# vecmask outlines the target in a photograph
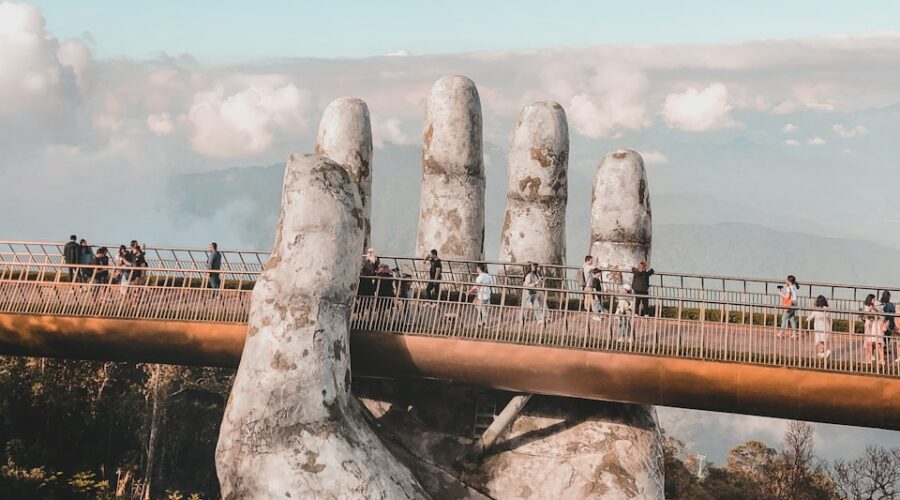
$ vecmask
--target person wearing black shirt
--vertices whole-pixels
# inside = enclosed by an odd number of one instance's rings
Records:
[[[635,296],[635,315],[645,316],[649,314],[649,299],[650,277],[655,273],[652,268],[648,269],[646,262],[640,262],[637,267],[632,267],[633,278],[631,287]]]
[[[105,247],[100,247],[92,261],[91,264],[97,266],[93,268],[93,277],[92,281],[94,285],[102,285],[109,284],[109,269],[110,261],[107,248]],[[93,294],[95,298],[101,287],[94,287]]]
[[[429,254],[424,260],[430,264],[429,273],[429,278],[430,280],[426,288],[426,295],[428,299],[435,300],[439,298],[440,290],[440,282],[442,279],[442,263],[439,257],[436,249],[432,249]]]
[[[410,279],[413,277],[410,274],[404,273],[403,274],[399,268],[393,268],[394,282],[394,287],[397,297],[401,299],[403,315],[403,321],[408,324],[411,319],[411,308],[410,299],[413,298]]]
[[[603,298],[602,293],[603,289],[602,276],[602,270],[598,268],[591,269],[591,279],[590,286],[594,291],[592,310],[595,314],[592,319],[600,320],[599,313],[606,313],[607,311],[603,303]]]
[[[378,310],[379,314],[390,308],[396,295],[395,295],[393,275],[389,266],[385,264],[380,266],[375,274],[376,278],[375,280],[376,294],[378,298]]]
[[[84,265],[88,265],[93,263],[95,256],[92,248],[88,244],[85,239],[81,239],[79,243],[78,254],[78,263]],[[83,282],[90,282],[92,273],[90,268],[84,267],[80,268],[81,280]]]
[[[79,264],[79,246],[77,242],[77,235],[70,235],[70,241],[65,244],[63,252],[64,262],[67,264]],[[73,283],[76,273],[76,268],[70,267],[68,269],[69,281]]]
[[[135,285],[142,285],[145,281],[144,271],[138,269],[148,267],[145,256],[144,250],[139,246],[135,245],[131,250],[132,258],[132,265],[134,269],[131,273],[131,283]]]

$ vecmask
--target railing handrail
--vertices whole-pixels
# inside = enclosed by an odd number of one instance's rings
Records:
[[[65,269],[120,270],[137,272],[176,273],[235,274],[256,275],[260,275],[263,271],[252,270],[223,268],[219,269],[195,268],[160,267],[138,266],[122,266],[111,264],[106,265],[100,264],[76,264],[41,262],[22,262],[0,261],[0,269],[7,267],[30,268],[54,268]],[[28,273],[40,273],[39,269]]]
[[[678,279],[692,279],[707,280],[715,282],[740,282],[764,285],[773,284],[779,284],[785,281],[780,278],[767,278],[695,274],[660,270],[655,272],[661,281],[665,278]],[[900,291],[900,286],[836,283],[808,281],[801,281],[800,288],[825,288],[872,291]],[[470,261],[448,258],[440,258],[443,263],[471,266],[480,263],[496,266],[525,266],[529,263],[518,263],[487,260],[477,261]],[[67,242],[55,242],[12,240],[1,240],[0,245],[42,245],[62,248]],[[147,246],[148,251],[194,252],[208,254],[208,250],[203,248],[152,246]],[[251,249],[219,249],[223,255],[234,254],[248,254],[268,257],[271,251]],[[538,263],[543,269],[562,269],[567,271],[580,272],[582,268],[578,266]],[[426,262],[424,257],[407,257],[387,255],[377,256],[384,260]],[[609,268],[599,268],[605,273],[620,273],[624,275],[631,274],[631,269]],[[555,280],[571,280],[577,278],[561,277],[550,277]],[[500,277],[507,278],[520,275],[501,274]],[[109,248],[117,248],[119,245],[105,245]],[[92,244],[92,249],[104,245]],[[466,274],[475,274],[470,271]]]
[[[483,286],[505,290],[511,290],[517,293],[527,291],[551,294],[569,294],[576,298],[586,295],[596,295],[615,298],[624,297],[632,299],[638,297],[657,301],[696,304],[708,304],[725,306],[788,309],[806,312],[814,312],[823,309],[798,304],[790,307],[775,303],[751,302],[700,297],[676,297],[654,294],[623,294],[613,290],[589,291],[554,288],[550,287],[530,287],[522,285],[498,283],[477,284],[473,282],[447,279],[435,280],[423,278],[383,277],[377,276],[361,276],[361,278],[382,281],[419,283],[440,282],[442,286],[457,286],[463,288],[479,287]],[[58,268],[57,275],[62,276],[64,269],[87,269],[93,272],[104,271],[147,272],[178,274],[210,274],[259,276],[263,271],[236,270],[220,269],[216,270],[197,268],[188,269],[87,264],[0,262],[0,267],[37,268],[33,271],[21,270],[25,274],[41,274],[41,268]],[[826,309],[829,314],[845,314],[889,316],[898,316],[882,312],[867,312],[860,310],[837,309],[830,307]],[[55,283],[50,281],[3,278],[0,281],[17,282],[29,281]],[[761,295],[753,292],[729,292],[738,294]],[[765,297],[775,298],[775,295],[764,294]],[[133,285],[154,287],[160,285]],[[617,284],[607,283],[615,288]]]

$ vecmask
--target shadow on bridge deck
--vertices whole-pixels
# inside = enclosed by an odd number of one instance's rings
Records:
[[[414,377],[438,379],[512,391],[610,401],[658,405],[900,430],[900,378],[744,363],[664,357],[647,354],[527,345],[460,338],[352,331],[351,341],[354,375],[366,377]],[[246,324],[66,317],[46,315],[0,314],[0,354],[99,360],[236,367],[240,359],[246,330]]]

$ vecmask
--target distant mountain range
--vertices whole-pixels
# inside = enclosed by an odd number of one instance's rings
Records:
[[[836,228],[798,218],[783,216],[776,211],[745,206],[704,195],[661,194],[653,196],[654,222],[653,265],[659,269],[684,272],[763,277],[779,277],[791,272],[806,280],[882,284],[900,284],[900,250],[878,243],[851,238],[832,238]],[[207,219],[221,226],[219,239],[231,242],[230,246],[270,247],[279,211],[283,164],[275,164],[264,167],[242,167],[213,172],[184,175],[171,179],[168,190],[168,209],[173,218]],[[410,254],[414,245],[417,224],[419,193],[417,188],[420,175],[418,168],[380,168],[375,178],[373,202],[373,228],[376,247],[381,254]],[[571,182],[567,230],[569,262],[576,263],[587,247],[589,231],[589,189],[577,175]],[[505,201],[505,186],[491,185],[490,179],[504,178],[495,171],[489,173],[486,200],[486,258],[496,258]],[[382,165],[415,165],[410,157],[418,154],[418,148],[391,148],[396,157],[380,152]],[[505,166],[501,150],[487,153],[499,157],[488,161],[488,170],[502,170]]]

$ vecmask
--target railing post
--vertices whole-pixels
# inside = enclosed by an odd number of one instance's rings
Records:
[[[706,301],[700,303],[700,319],[701,323],[700,334],[700,357],[705,359],[705,337],[706,315]]]

